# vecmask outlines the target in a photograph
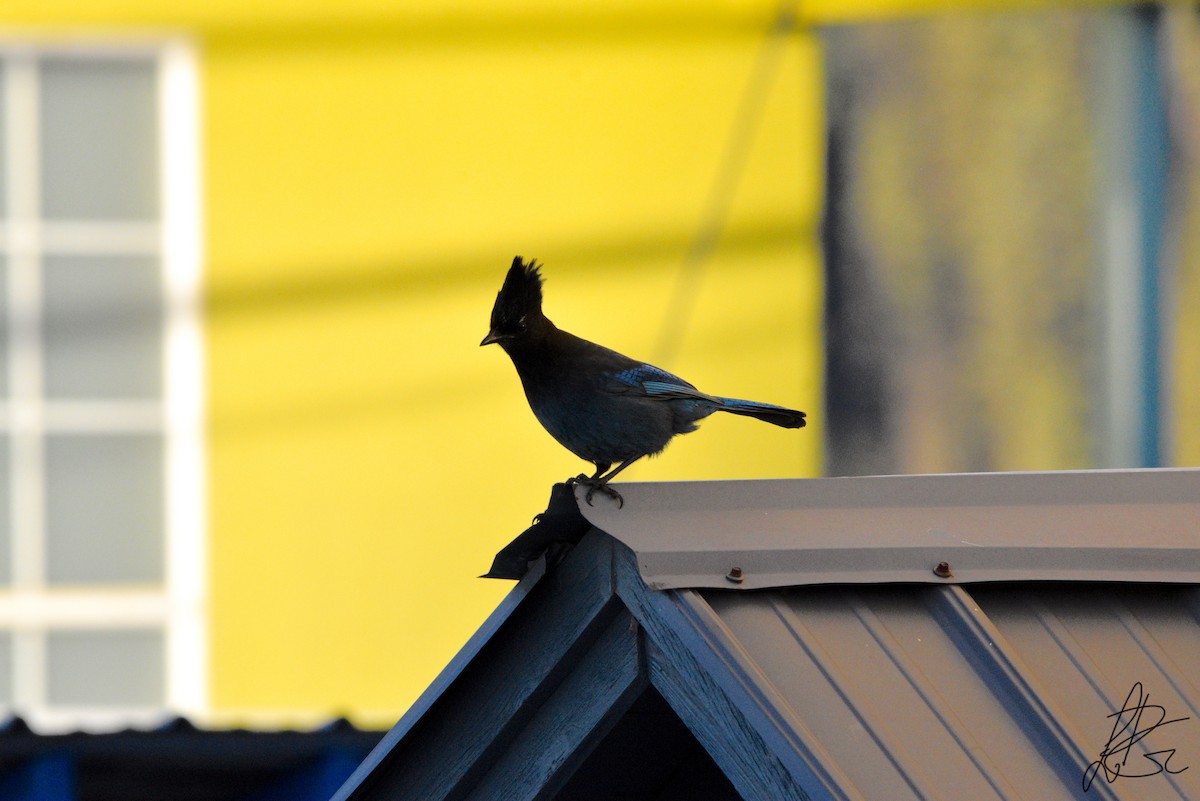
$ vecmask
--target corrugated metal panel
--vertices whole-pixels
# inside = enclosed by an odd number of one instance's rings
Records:
[[[1198,590],[1192,587],[1074,583],[1032,585],[1018,582],[962,587],[804,587],[755,593],[720,591],[685,593],[695,605],[709,607],[723,630],[737,642],[747,666],[787,708],[779,711],[818,736],[824,753],[849,785],[841,788],[849,798],[930,799],[1200,798],[1200,631]],[[1109,744],[1116,723],[1118,739],[1137,738],[1129,753],[1118,750],[1105,764],[1127,775],[1110,784],[1101,770],[1084,794],[1084,773]],[[1133,712],[1114,718],[1131,694],[1147,702],[1139,720]],[[1155,722],[1187,718],[1155,727]],[[1158,774],[1134,779],[1127,774]]]
[[[1057,580],[1200,583],[1200,469],[866,477],[796,480],[621,484],[623,507],[598,494],[592,506],[579,502],[588,521],[634,550],[642,577],[652,589],[734,587],[725,576],[734,565],[743,568],[740,590],[836,583],[875,584],[892,582],[955,583],[1002,580],[1038,581]],[[945,561],[954,575],[947,579],[934,575],[933,568]]]

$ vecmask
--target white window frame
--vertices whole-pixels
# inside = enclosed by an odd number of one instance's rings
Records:
[[[9,310],[38,309],[41,302],[41,258],[48,253],[152,255],[162,264],[164,324],[162,401],[48,401],[42,396],[41,353],[36,327],[25,314],[11,312],[6,335],[11,338],[8,394],[0,400],[0,431],[8,437],[11,484],[10,516],[12,583],[0,589],[0,629],[12,632],[13,672],[12,709],[40,730],[99,729],[151,723],[170,713],[202,718],[208,711],[207,522],[204,440],[204,359],[199,303],[202,260],[198,66],[194,47],[183,39],[112,42],[74,39],[68,42],[0,41],[0,58],[4,63],[7,217],[0,221],[0,246],[7,255],[7,299]],[[158,69],[161,215],[157,223],[47,221],[41,218],[38,191],[38,61],[44,57],[65,56],[101,59],[153,58]],[[45,580],[43,465],[46,433],[75,430],[125,432],[150,431],[164,436],[165,581],[161,587],[118,586],[80,589],[50,587]],[[53,630],[148,628],[164,632],[165,709],[85,708],[47,706],[45,635]]]

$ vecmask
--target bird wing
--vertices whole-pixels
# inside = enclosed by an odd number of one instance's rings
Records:
[[[686,381],[666,371],[648,364],[640,364],[611,375],[606,386],[607,391],[617,394],[630,395],[638,395],[659,400],[687,399],[708,401],[719,404],[720,400],[702,392]]]

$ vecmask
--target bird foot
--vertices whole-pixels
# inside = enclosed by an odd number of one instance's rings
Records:
[[[606,480],[581,474],[567,481],[570,485],[582,485],[588,488],[584,498],[589,506],[594,506],[592,500],[597,491],[601,492],[618,502],[618,508],[623,508],[623,498],[618,491],[609,486]]]

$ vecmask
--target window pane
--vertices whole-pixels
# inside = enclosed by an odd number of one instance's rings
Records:
[[[13,699],[12,686],[12,633],[7,631],[0,631],[0,706],[11,704]]]
[[[45,259],[43,283],[44,301],[45,392],[49,398],[155,398],[161,394],[162,372],[162,303],[160,274],[157,259],[137,257],[83,256],[56,256]]]
[[[10,470],[9,439],[5,436],[0,436],[0,587],[8,585],[11,581],[11,543]]]
[[[164,701],[164,640],[161,630],[108,630],[104,631],[52,631],[47,636],[47,696],[50,704],[62,706],[159,706]]]
[[[50,435],[46,442],[46,495],[47,578],[52,583],[119,583],[162,582],[164,573],[163,443],[159,435]]]
[[[67,58],[46,59],[41,69],[42,198],[44,215],[50,218],[87,219],[153,219],[159,207],[157,177],[156,72],[150,59],[133,61]]]

